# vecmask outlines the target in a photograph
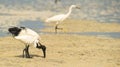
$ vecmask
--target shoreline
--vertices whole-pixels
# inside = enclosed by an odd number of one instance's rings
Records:
[[[96,21],[82,20],[77,20],[71,19],[73,20],[70,19],[68,19],[59,24],[59,27],[63,28],[63,30],[59,30],[59,32],[120,32],[119,27],[120,29],[120,24],[118,23],[101,23]],[[49,23],[45,23],[46,26],[47,27],[40,31],[46,32],[48,31],[49,32],[54,32],[54,29],[55,23],[51,23],[53,22]]]

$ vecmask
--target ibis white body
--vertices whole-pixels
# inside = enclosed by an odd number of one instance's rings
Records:
[[[44,56],[45,59],[46,55],[46,46],[42,45],[40,42],[40,38],[39,34],[38,34],[34,31],[33,30],[28,28],[22,27],[18,28],[20,27],[11,27],[13,28],[9,28],[8,31],[13,35],[15,39],[21,40],[22,42],[26,44],[26,45],[23,51],[23,58],[24,56],[24,52],[26,57],[26,58],[30,58],[29,52],[28,48],[29,50],[29,45],[33,43],[36,48],[41,49],[42,49]]]
[[[34,45],[34,47],[36,47],[36,43],[38,43],[40,39],[39,33],[38,35],[35,31],[34,31],[28,28],[24,29],[22,29],[18,36],[15,36],[15,38],[24,42],[24,43],[31,44],[33,43]]]

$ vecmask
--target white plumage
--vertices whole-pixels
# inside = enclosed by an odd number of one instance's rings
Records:
[[[64,14],[59,14],[61,15],[57,15],[47,19],[46,22],[57,22],[55,21],[60,22],[67,18],[68,17]]]
[[[57,29],[60,29],[56,26],[58,26],[58,24],[65,20],[71,13],[72,12],[72,8],[81,8],[79,6],[75,5],[71,5],[69,8],[69,10],[67,14],[62,14],[56,15],[45,20],[47,21],[44,22],[56,22],[55,30],[57,33]]]
[[[34,36],[39,38],[39,34],[38,34],[34,31],[28,28],[24,28],[26,29],[22,29],[22,30],[19,34],[19,36],[22,35]]]
[[[34,44],[35,47],[39,49],[43,49],[42,50],[45,58],[46,56],[46,47],[40,43],[40,37],[36,32],[31,29],[23,27],[18,28],[20,27],[11,27],[13,28],[9,28],[8,30],[14,37],[16,39],[20,40],[26,44],[26,46],[24,50],[23,51],[23,58],[24,56],[24,51],[26,55],[26,58],[30,58],[29,51],[28,52],[29,46],[29,44]]]
[[[24,43],[31,44],[33,43],[35,47],[37,46],[36,43],[38,43],[40,39],[40,36],[34,31],[28,28],[24,28],[26,29],[22,29],[18,36],[15,36],[15,38],[24,42]]]
[[[77,7],[76,5],[71,5],[69,8],[69,10],[67,14],[61,14],[53,16],[47,19],[46,18],[46,22],[60,22],[67,18],[71,13],[72,12],[72,8],[76,8],[74,7],[78,8]]]

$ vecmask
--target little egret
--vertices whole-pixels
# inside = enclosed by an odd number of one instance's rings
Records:
[[[70,13],[71,15],[72,9],[72,8],[76,8],[80,9],[80,7],[76,5],[71,5],[69,8],[69,10],[67,14],[62,14],[56,15],[45,20],[47,21],[44,22],[56,22],[55,31],[57,34],[57,29],[61,29],[63,28],[58,28],[59,23],[63,22],[63,20],[65,20],[68,16],[69,18]]]

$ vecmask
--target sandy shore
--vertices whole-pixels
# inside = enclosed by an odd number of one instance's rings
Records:
[[[41,43],[47,46],[47,56],[45,59],[41,57],[43,56],[41,50],[39,50],[33,47],[33,45],[31,45],[30,49],[30,53],[32,57],[31,59],[22,58],[22,51],[24,47],[24,44],[17,40],[9,36],[7,37],[1,37],[0,40],[0,67],[119,67],[120,65],[120,39],[109,38],[107,37],[91,36],[73,35],[60,34],[54,35],[56,34],[40,34],[41,38],[42,38]],[[79,21],[79,22],[75,20],[66,20],[64,24],[63,22],[60,26],[61,27],[65,28],[64,29],[58,32],[90,32],[88,31],[95,32],[120,32],[120,25],[116,23],[98,23],[94,21]],[[54,32],[54,24],[52,23],[50,24],[46,24],[46,26],[51,26],[51,28],[47,28],[42,30],[42,31],[49,32]]]

